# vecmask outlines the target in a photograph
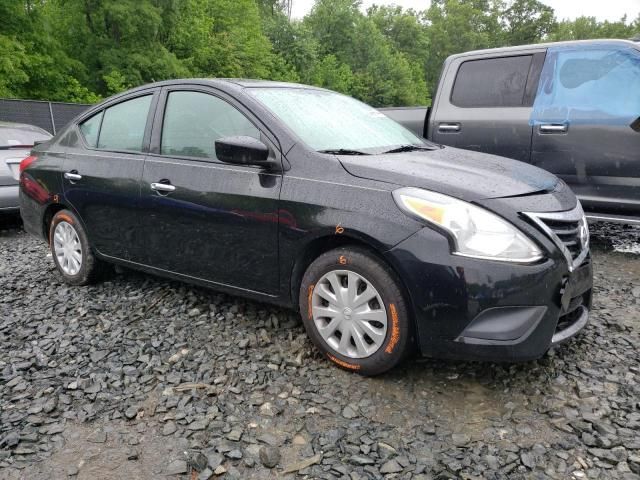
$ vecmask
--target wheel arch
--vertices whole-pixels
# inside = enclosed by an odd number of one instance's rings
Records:
[[[84,223],[76,211],[73,207],[67,204],[63,203],[53,203],[47,206],[43,214],[42,221],[42,227],[43,235],[48,244],[50,242],[49,233],[51,222],[54,216],[60,211],[64,210],[68,210],[74,214],[87,235],[88,236]]]
[[[60,203],[51,203],[45,210],[43,214],[42,223],[42,228],[43,236],[49,244],[50,240],[49,235],[50,235],[50,231],[51,222],[56,213],[69,208],[65,205]]]
[[[299,292],[304,274],[313,261],[323,254],[336,248],[343,247],[360,247],[372,254],[392,270],[400,282],[400,286],[408,306],[413,306],[407,286],[399,271],[393,263],[384,254],[385,248],[372,239],[365,236],[343,235],[328,234],[315,238],[307,243],[298,257],[295,262],[291,273],[290,292],[291,302],[297,312],[299,301]],[[413,313],[411,312],[411,321],[414,325]]]

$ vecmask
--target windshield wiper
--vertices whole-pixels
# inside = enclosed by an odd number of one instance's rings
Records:
[[[319,150],[320,153],[334,154],[339,155],[371,155],[368,153],[357,150],[338,148],[340,149],[331,149]]]
[[[425,145],[421,145],[407,144],[408,145],[403,145],[393,149],[383,152],[383,154],[396,153],[407,152],[411,151],[424,150],[433,150],[436,148]]]

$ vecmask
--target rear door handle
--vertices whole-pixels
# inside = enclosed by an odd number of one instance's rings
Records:
[[[172,192],[176,190],[176,187],[170,184],[166,183],[162,183],[158,182],[159,183],[151,183],[150,185],[152,190],[154,190],[160,192]]]
[[[79,174],[74,170],[72,170],[72,171],[64,173],[64,178],[73,182],[74,181],[78,181],[82,179],[82,176]]]
[[[461,129],[461,125],[458,123],[440,123],[438,127],[438,131],[444,133],[452,133],[459,132]]]
[[[550,134],[555,134],[566,133],[568,130],[568,124],[542,124],[539,128],[541,133]]]

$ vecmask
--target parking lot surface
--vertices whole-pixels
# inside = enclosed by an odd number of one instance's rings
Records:
[[[19,223],[3,218],[0,228],[0,479],[224,478],[235,479],[298,478],[347,479],[521,479],[640,479],[640,229],[604,224],[594,227],[595,298],[590,324],[580,337],[548,353],[540,361],[518,364],[471,363],[413,359],[380,378],[365,378],[336,369],[313,350],[295,313],[128,270],[110,275],[105,282],[89,287],[69,287],[60,282],[45,244],[22,232]]]

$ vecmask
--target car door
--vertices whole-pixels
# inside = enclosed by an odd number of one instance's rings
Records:
[[[66,200],[76,211],[84,224],[92,245],[101,255],[132,261],[140,261],[139,222],[139,209],[140,183],[143,171],[145,152],[148,148],[151,121],[157,97],[158,89],[149,89],[118,99],[97,112],[93,112],[81,120],[68,137],[68,145],[64,165],[64,193]]]
[[[534,130],[532,149],[532,163],[552,172],[564,179],[581,199],[586,210],[616,213],[640,213],[640,86],[640,50],[625,44],[601,44],[549,47],[532,115]]]
[[[433,141],[451,146],[509,157],[529,162],[532,128],[529,122],[531,110],[545,53],[545,49],[534,49],[499,54],[486,54],[470,57],[461,56],[454,59],[446,68],[445,80],[440,88],[441,94],[437,96],[430,124],[431,137]]]
[[[272,155],[281,160],[276,141],[253,115],[231,97],[214,89],[193,87],[164,88],[156,117],[151,152],[145,162],[142,182],[143,232],[147,252],[146,263],[152,267],[211,282],[271,294],[278,292],[278,203],[282,174],[263,170],[259,167],[226,164],[216,159],[214,141],[219,138],[245,134],[260,139],[269,146]]]

